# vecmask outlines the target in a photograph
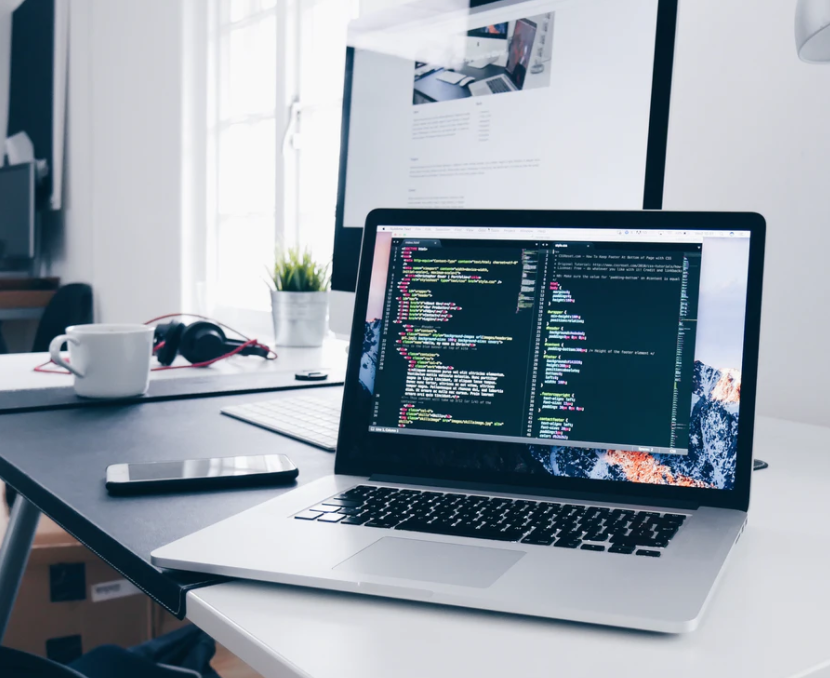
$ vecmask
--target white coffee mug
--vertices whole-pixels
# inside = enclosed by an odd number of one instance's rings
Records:
[[[154,327],[135,324],[88,324],[68,327],[66,333],[52,340],[49,349],[52,361],[68,370],[75,375],[74,385],[76,393],[80,396],[92,398],[116,398],[143,395],[148,389],[154,332]],[[60,349],[64,341],[69,345],[69,362],[65,361],[60,354]]]

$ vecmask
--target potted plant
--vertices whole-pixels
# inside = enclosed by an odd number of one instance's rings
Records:
[[[271,279],[273,286],[271,290],[272,310],[276,346],[314,347],[321,346],[328,330],[329,286],[330,279],[329,266],[316,263],[308,250],[301,252],[299,248],[293,248],[283,251],[278,251]]]

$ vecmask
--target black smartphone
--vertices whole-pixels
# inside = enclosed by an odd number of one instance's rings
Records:
[[[140,463],[126,463],[110,465],[106,473],[106,488],[112,494],[134,494],[156,492],[232,488],[288,484],[295,480],[299,472],[297,468],[285,454],[243,456]]]

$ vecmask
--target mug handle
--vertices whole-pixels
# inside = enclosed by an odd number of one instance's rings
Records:
[[[84,374],[61,358],[60,349],[64,342],[72,343],[77,346],[80,343],[75,339],[65,334],[56,337],[50,342],[49,351],[51,359],[54,363],[66,369],[79,378],[83,378]]]

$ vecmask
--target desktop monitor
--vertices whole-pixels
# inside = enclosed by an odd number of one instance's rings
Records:
[[[506,59],[506,50],[509,22],[502,22],[474,28],[467,31],[465,54],[465,62],[473,68],[482,69],[491,64]]]
[[[27,265],[35,256],[35,174],[34,163],[26,163],[0,168],[0,269],[16,269]]]
[[[363,225],[369,212],[376,208],[577,209],[661,209],[678,0],[504,0],[486,3],[451,0],[424,0],[361,18],[350,24],[347,49],[332,284],[331,326],[338,336],[349,336]],[[471,96],[468,86],[433,80],[452,69],[481,81],[504,73],[522,63],[522,86],[491,96]],[[468,40],[506,25],[504,58],[481,69],[470,68]],[[508,64],[507,45],[515,42],[525,52]],[[417,62],[436,67],[430,72],[414,71]],[[429,87],[430,98],[416,96]],[[511,40],[518,27],[520,40]]]

